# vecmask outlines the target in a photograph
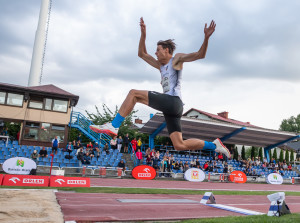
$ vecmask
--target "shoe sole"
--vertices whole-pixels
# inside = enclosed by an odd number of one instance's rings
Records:
[[[111,135],[111,136],[115,136],[118,135],[113,132],[109,130],[105,129],[100,129],[90,126],[90,129],[95,132],[97,133]]]
[[[227,148],[218,137],[217,139],[225,150],[228,152],[229,156],[228,158],[231,158],[231,156],[230,152]]]

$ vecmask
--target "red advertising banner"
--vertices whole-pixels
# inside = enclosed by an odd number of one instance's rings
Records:
[[[53,177],[53,175],[50,179],[50,187],[90,187],[90,178],[80,177],[69,177],[57,176]]]
[[[132,175],[135,179],[146,180],[151,180],[155,178],[156,174],[156,172],[154,168],[150,166],[145,165],[141,165],[136,167],[132,170]]]
[[[49,177],[47,176],[43,176],[25,175],[5,175],[3,181],[2,185],[7,186],[31,186],[48,187],[49,183]]]
[[[229,177],[229,180],[236,183],[245,183],[247,181],[247,177],[246,174],[240,171],[235,171],[231,172],[231,173]]]
[[[2,181],[4,176],[3,174],[0,174],[0,185],[2,185]]]

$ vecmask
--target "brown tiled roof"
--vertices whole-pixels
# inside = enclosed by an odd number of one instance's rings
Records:
[[[236,120],[228,118],[229,119],[220,116],[218,115],[213,114],[203,111],[202,111],[198,109],[192,108],[190,109],[182,115],[185,116],[190,112],[193,111],[193,110],[205,115],[213,119],[221,121],[230,123],[235,124],[241,125],[243,126],[254,127],[258,128],[256,127],[259,127],[246,122],[243,122]]]
[[[56,85],[48,84],[50,85],[45,85],[37,86],[27,87],[27,89],[31,89],[32,90],[45,92],[57,94],[69,96],[77,96],[75,95],[70,93],[62,89],[55,86]]]

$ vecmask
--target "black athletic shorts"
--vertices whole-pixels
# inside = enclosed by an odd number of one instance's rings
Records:
[[[170,134],[176,131],[181,132],[181,125],[180,121],[182,116],[183,110],[183,104],[181,100],[178,96],[173,96],[156,92],[154,91],[149,91],[148,93],[149,107],[153,108],[162,112],[163,112],[167,126],[167,127],[169,134]]]

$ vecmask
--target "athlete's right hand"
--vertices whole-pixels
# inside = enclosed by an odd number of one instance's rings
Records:
[[[146,26],[144,22],[143,17],[141,17],[140,20],[141,34],[145,36],[146,36]]]

